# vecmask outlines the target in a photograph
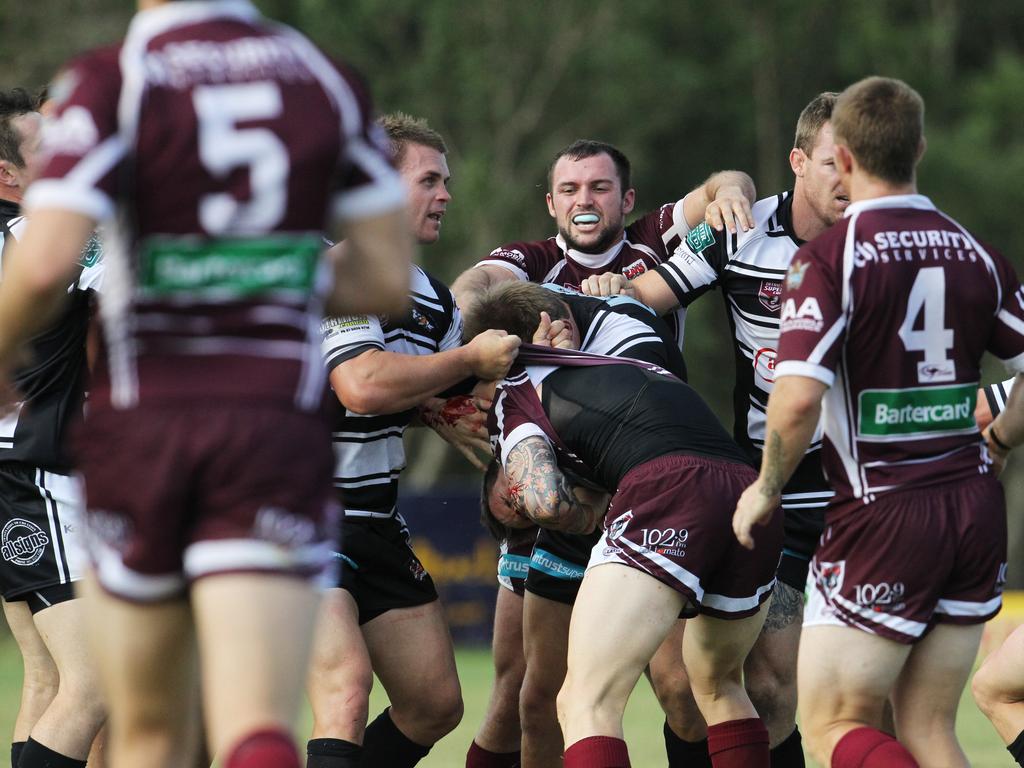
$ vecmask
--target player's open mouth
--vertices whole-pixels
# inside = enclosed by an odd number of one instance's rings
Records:
[[[600,217],[594,213],[580,213],[572,216],[572,222],[579,226],[595,225],[600,221]]]
[[[835,199],[839,202],[844,204],[848,204],[850,202],[849,197],[848,197],[844,195],[838,195]]]
[[[437,212],[433,213],[429,213],[426,217],[438,223],[440,223],[444,214],[441,212]]]

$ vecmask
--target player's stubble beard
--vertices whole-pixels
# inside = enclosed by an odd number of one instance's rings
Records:
[[[606,251],[619,239],[623,232],[623,217],[615,225],[609,224],[601,229],[597,239],[591,245],[583,245],[574,239],[567,227],[559,226],[559,233],[569,249],[588,254],[598,254]]]

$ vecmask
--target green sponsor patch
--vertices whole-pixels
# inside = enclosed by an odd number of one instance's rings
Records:
[[[78,264],[84,268],[88,268],[93,266],[100,261],[102,254],[102,250],[99,238],[93,233],[83,249]]]
[[[910,436],[959,431],[973,428],[977,384],[942,387],[927,387],[897,390],[864,390],[859,398],[859,434],[863,436]]]
[[[694,254],[698,254],[715,242],[715,235],[714,230],[705,222],[703,222],[688,232],[686,239],[686,243],[690,249]]]
[[[198,241],[171,239],[150,241],[142,250],[139,277],[141,290],[150,296],[167,296],[179,294],[190,294],[200,298],[232,299],[271,292],[309,292],[312,287],[321,250],[321,241],[314,237],[277,237],[273,238]]]

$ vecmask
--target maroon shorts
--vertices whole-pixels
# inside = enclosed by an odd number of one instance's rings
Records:
[[[141,601],[160,600],[181,594],[189,581],[209,574],[233,572],[268,572],[331,580],[338,511],[332,488],[333,460],[329,430],[318,416],[262,406],[225,404],[214,407],[141,407],[124,411],[102,411],[91,413],[76,439],[78,457],[86,488],[88,543],[97,576],[105,589],[124,598]]]
[[[903,643],[914,643],[939,622],[962,624],[982,623],[999,613],[1006,574],[1007,534],[1004,496],[1001,484],[988,475],[968,480],[893,493],[829,523],[811,565],[804,625],[848,625]]]
[[[635,467],[622,479],[605,517],[604,536],[594,548],[588,568],[607,563],[620,563],[642,570],[687,596],[683,618],[701,613],[721,618],[736,619],[755,614],[761,604],[771,596],[783,542],[783,521],[781,507],[767,525],[754,529],[756,546],[752,552],[741,547],[732,530],[732,517],[738,500],[744,489],[758,478],[754,470],[746,465],[687,455],[662,457]]]

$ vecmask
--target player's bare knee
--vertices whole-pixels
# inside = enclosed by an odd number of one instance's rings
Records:
[[[456,728],[461,721],[464,713],[464,705],[460,688],[457,679],[441,685],[431,686],[429,690],[424,690],[413,696],[406,696],[391,701],[391,717],[397,725],[409,724],[423,738],[432,737],[433,741],[438,740]]]
[[[745,679],[745,686],[752,704],[764,721],[786,720],[793,723],[796,714],[797,702],[797,693],[795,681],[786,675],[777,673],[777,669],[762,667],[757,674],[748,674]]]
[[[979,708],[988,717],[1001,705],[1006,703],[1002,690],[1002,680],[1000,675],[996,673],[992,664],[984,664],[974,676],[971,682],[971,689],[973,697]]]

